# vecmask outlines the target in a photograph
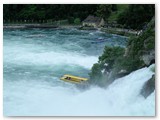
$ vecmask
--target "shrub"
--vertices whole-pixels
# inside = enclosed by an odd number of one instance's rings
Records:
[[[134,57],[134,58],[131,56],[127,56],[129,57],[121,57],[116,60],[114,66],[113,65],[114,71],[115,72],[119,72],[121,70],[125,70],[127,74],[128,73],[129,73],[140,68],[144,65],[143,61],[141,61],[138,57]]]
[[[128,47],[130,45],[129,55],[134,57],[142,55],[140,54],[143,53],[142,50],[144,51],[148,50],[148,51],[155,48],[155,36],[154,19],[148,24],[148,28],[144,30],[142,34],[140,36],[136,37],[130,39],[128,43]]]
[[[102,74],[101,69],[102,69],[100,65],[101,64],[95,63],[92,68],[90,73],[89,74],[90,78],[92,81],[91,82],[93,83],[97,82],[97,81],[102,79]]]
[[[108,68],[109,70],[113,68],[112,67],[116,59],[124,54],[124,48],[116,46],[117,47],[113,47],[105,46],[104,51],[102,55],[102,56],[99,57],[99,63],[101,63],[103,67],[104,65],[104,64],[108,63],[106,64],[108,64]]]
[[[102,83],[104,77],[103,76],[102,70],[104,70],[108,72],[112,69],[113,66],[116,59],[124,54],[124,48],[118,47],[112,47],[106,46],[102,55],[102,56],[99,57],[99,59],[98,63],[94,64],[92,68],[90,74],[89,72],[90,78],[92,83],[98,83],[96,82]],[[105,65],[107,64],[108,66]]]
[[[81,23],[81,20],[78,18],[77,17],[74,21],[74,25],[75,24],[77,25]]]

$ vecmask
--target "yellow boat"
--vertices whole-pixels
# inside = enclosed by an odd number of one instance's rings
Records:
[[[79,77],[71,75],[65,74],[64,76],[60,78],[62,80],[67,82],[76,83],[81,83],[87,81],[89,79],[85,78]]]

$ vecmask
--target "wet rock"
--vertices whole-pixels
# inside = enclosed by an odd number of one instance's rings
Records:
[[[121,70],[117,73],[116,78],[124,77],[125,76],[129,74],[130,73],[126,72],[128,71],[123,69]]]
[[[155,50],[150,50],[152,51],[145,52],[145,54],[141,56],[141,58],[147,66],[148,66],[153,63],[155,63]]]
[[[153,75],[152,78],[147,81],[144,85],[140,93],[140,94],[146,98],[155,90],[155,75]]]

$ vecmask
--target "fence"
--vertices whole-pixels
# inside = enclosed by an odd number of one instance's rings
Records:
[[[56,21],[51,19],[47,20],[12,20],[8,19],[10,20],[3,20],[3,23],[6,24],[47,24],[58,25],[62,25],[69,24],[68,20],[62,20]]]

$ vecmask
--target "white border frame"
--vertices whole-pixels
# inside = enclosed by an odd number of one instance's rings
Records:
[[[0,3],[0,11],[1,15],[0,20],[1,18],[0,25],[0,34],[1,32],[0,39],[1,37],[0,44],[0,59],[1,57],[0,68],[1,66],[0,73],[1,73],[0,78],[1,83],[0,84],[0,94],[1,98],[0,101],[0,120],[4,120],[19,119],[19,120],[26,119],[35,120],[42,119],[40,120],[57,119],[64,119],[68,120],[73,119],[81,119],[85,120],[92,119],[109,119],[128,120],[132,119],[139,120],[147,119],[148,120],[156,119],[156,120],[160,119],[159,113],[158,108],[159,110],[159,102],[158,104],[160,94],[158,93],[159,89],[158,89],[160,85],[159,84],[159,74],[158,76],[159,68],[159,57],[158,53],[160,50],[160,43],[159,30],[160,28],[159,23],[160,19],[159,10],[159,0],[119,0],[107,0],[106,2],[103,0],[83,0],[79,1],[71,0],[55,0],[57,1],[49,0],[40,0],[42,1],[31,0],[23,1],[22,3],[22,0],[1,0]],[[155,8],[156,8],[156,48],[156,88],[156,117],[3,117],[3,4],[108,4],[106,3],[111,4],[156,4]]]

